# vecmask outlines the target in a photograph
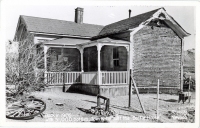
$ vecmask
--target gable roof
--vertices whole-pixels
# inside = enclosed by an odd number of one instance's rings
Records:
[[[161,8],[145,13],[132,17],[116,22],[105,26],[100,32],[97,36],[93,37],[93,39],[104,37],[106,37],[106,36],[118,33],[123,32],[131,28],[131,29],[136,27],[140,25],[139,24],[147,20],[156,12],[160,9]]]
[[[98,35],[93,37],[92,39],[97,39],[105,37],[116,34],[124,32],[130,29],[132,29],[138,27],[141,23],[145,22],[149,19],[157,12],[160,10],[167,11],[163,8],[159,8],[154,10],[153,10],[142,14],[119,21],[105,26],[100,32]],[[168,20],[164,20],[178,35],[182,37],[190,35],[190,34],[185,31],[171,16],[167,14],[170,19],[176,24],[170,23],[172,22]]]
[[[92,37],[98,35],[98,34],[101,30],[104,27],[100,25],[88,24],[83,23],[81,24],[70,21],[66,21],[53,19],[43,18],[29,16],[25,16],[21,15],[20,18],[24,21],[28,31],[32,32],[41,33],[53,34],[62,35],[78,36],[83,37]]]
[[[142,24],[148,24],[150,20],[154,18],[159,19],[159,15],[158,17],[157,14],[165,13],[164,14],[166,17],[164,19],[160,19],[162,20],[175,32],[176,32],[178,36],[182,38],[186,36],[191,35],[185,31],[171,16],[167,14],[165,9],[163,8],[159,8],[154,10],[153,10],[139,15],[122,20],[111,24],[107,25],[104,27],[100,25],[88,24],[83,23],[81,24],[70,21],[66,21],[53,19],[34,17],[30,16],[25,16],[21,15],[19,20],[20,22],[24,22],[28,31],[31,32],[42,34],[57,35],[65,37],[69,36],[74,37],[82,38],[86,38],[94,40],[101,38],[108,37],[112,35],[128,31],[132,31],[132,30],[137,28]]]

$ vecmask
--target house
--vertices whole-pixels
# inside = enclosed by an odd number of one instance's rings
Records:
[[[83,23],[83,8],[75,8],[75,22],[66,21],[51,19],[26,16],[20,16],[18,23],[14,40],[19,42],[29,38],[37,47],[41,47],[44,52],[44,60],[45,80],[47,84],[56,87],[62,87],[63,83],[66,85],[65,90],[72,88],[95,95],[98,94],[115,96],[118,95],[127,95],[130,74],[130,70],[134,79],[135,80],[140,91],[155,91],[158,78],[160,81],[160,90],[164,92],[175,92],[180,89],[182,89],[183,73],[183,57],[184,37],[191,35],[185,31],[166,11],[164,8],[160,8],[104,26]],[[60,59],[65,68],[69,65],[76,65],[61,70],[58,63]],[[47,52],[52,53],[47,57]]]

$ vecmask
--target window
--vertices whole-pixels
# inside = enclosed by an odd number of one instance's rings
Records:
[[[118,47],[114,47],[113,50],[113,62],[114,66],[119,66],[119,54]]]

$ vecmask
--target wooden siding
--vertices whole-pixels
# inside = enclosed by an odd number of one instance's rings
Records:
[[[160,85],[163,86],[167,86],[180,87],[181,71],[181,64],[180,66],[181,58],[181,40],[170,28],[164,27],[157,27],[145,26],[145,27],[138,31],[134,36],[134,42],[133,47],[134,51],[133,58],[133,72],[134,78],[137,83],[138,86],[149,86],[156,85],[157,83],[157,79],[160,79]]]

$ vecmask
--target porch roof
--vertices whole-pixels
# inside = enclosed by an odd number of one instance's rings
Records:
[[[63,45],[61,46],[65,45],[63,46],[69,46],[67,45],[73,46],[81,44],[87,42],[91,41],[87,39],[83,39],[69,38],[60,38],[58,39],[54,39],[56,40],[49,41],[43,44],[52,45]]]
[[[77,45],[81,45],[81,46],[94,43],[104,43],[117,44],[127,44],[131,43],[128,41],[116,39],[111,39],[113,38],[105,37],[107,38],[103,38],[91,41],[79,44]]]
[[[123,40],[118,39],[114,39],[108,37],[104,38],[98,39],[95,41],[100,42],[105,43],[103,42],[108,43],[130,43],[130,42]]]
[[[110,37],[105,37],[107,38],[103,38],[91,41],[92,40],[84,39],[68,38],[61,38],[49,41],[44,43],[44,44],[48,45],[52,45],[67,46],[75,46],[79,45],[83,46],[88,44],[97,43],[104,43],[119,44],[129,44],[130,42],[122,40],[109,38]]]

